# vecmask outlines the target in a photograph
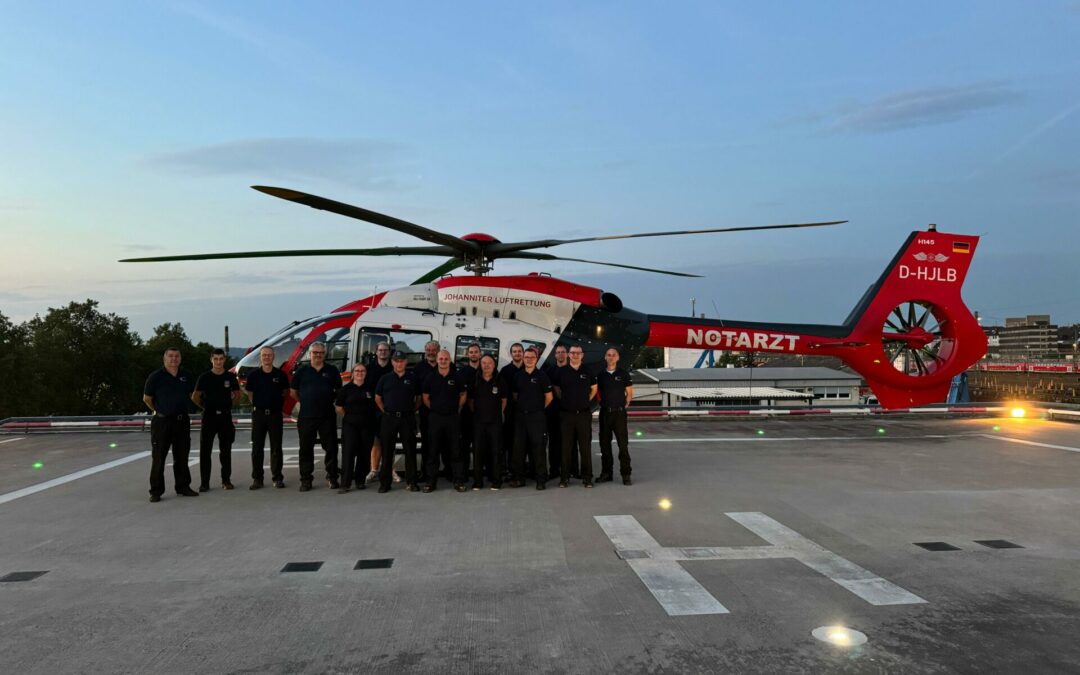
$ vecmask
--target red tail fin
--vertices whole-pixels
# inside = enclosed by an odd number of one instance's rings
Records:
[[[952,378],[967,369],[985,354],[987,341],[975,318],[963,303],[960,292],[978,242],[978,237],[929,231],[912,233],[878,281],[868,290],[843,325],[799,325],[651,316],[648,345],[686,348],[799,353],[840,357],[861,374],[885,408],[894,408],[940,402],[946,398]]]

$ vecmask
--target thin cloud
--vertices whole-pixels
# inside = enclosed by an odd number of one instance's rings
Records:
[[[1001,82],[982,82],[949,87],[932,87],[895,92],[868,102],[856,102],[842,107],[829,114],[810,113],[797,118],[810,123],[826,123],[831,130],[841,132],[885,132],[908,128],[936,125],[955,121],[982,111],[1015,104],[1023,98],[1021,93]]]
[[[155,169],[197,176],[246,175],[280,179],[328,181],[374,190],[400,190],[405,184],[401,177],[406,170],[407,152],[404,146],[393,142],[371,139],[327,139],[298,137],[294,138],[264,138],[242,139],[155,154],[142,159],[143,164]]]

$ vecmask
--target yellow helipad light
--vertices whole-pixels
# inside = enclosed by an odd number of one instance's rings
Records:
[[[847,648],[864,644],[867,642],[867,636],[859,631],[839,625],[825,626],[817,628],[812,631],[812,636],[821,641],[839,647]]]
[[[672,502],[667,498],[663,498],[658,503],[659,507],[663,510],[668,510],[672,507]]]
[[[1011,416],[1014,418],[1023,418],[1026,416],[1026,412],[1024,408],[1020,407],[1016,407],[1011,409]]]

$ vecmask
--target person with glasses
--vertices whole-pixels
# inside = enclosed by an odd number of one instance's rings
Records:
[[[312,490],[314,467],[314,446],[317,437],[324,451],[324,465],[328,486],[335,490],[339,488],[337,421],[334,403],[337,392],[342,386],[341,374],[335,366],[326,363],[326,345],[322,342],[314,342],[309,349],[310,364],[301,365],[294,374],[291,383],[291,395],[300,402],[297,420],[299,448],[300,492]]]
[[[571,457],[577,455],[584,488],[593,488],[592,457],[591,452],[592,430],[591,403],[597,392],[596,378],[583,364],[584,353],[581,344],[573,344],[568,351],[569,363],[556,371],[553,383],[556,396],[559,400],[561,423],[561,469],[559,487],[564,489],[569,485]]]
[[[342,429],[341,481],[338,493],[347,493],[355,477],[357,489],[366,489],[364,478],[370,469],[370,452],[376,428],[376,407],[373,390],[366,385],[367,368],[362,362],[353,366],[351,373],[351,380],[338,391],[335,402],[337,412],[343,416]]]

